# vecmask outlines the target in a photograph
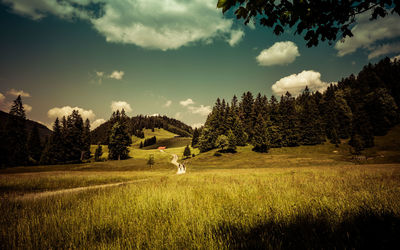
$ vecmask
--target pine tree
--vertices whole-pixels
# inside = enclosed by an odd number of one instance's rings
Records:
[[[99,161],[100,161],[100,159],[103,153],[101,144],[99,143],[95,151],[95,153],[94,157],[96,162]]]
[[[256,123],[254,129],[254,135],[252,139],[253,151],[260,152],[268,152],[269,148],[270,148],[270,144],[268,132],[265,121],[264,120],[261,114],[259,114],[257,118]]]
[[[243,126],[245,130],[248,135],[248,141],[250,141],[252,137],[253,133],[253,124],[252,113],[254,100],[252,95],[251,92],[246,92],[248,93],[243,93],[239,107],[240,118],[242,122]]]
[[[187,145],[184,150],[183,156],[187,158],[188,157],[190,157],[191,153],[191,151],[189,147],[189,145]]]
[[[289,92],[286,92],[285,96],[282,96],[281,101],[279,107],[281,117],[281,121],[282,127],[281,125],[282,135],[282,145],[290,147],[298,146],[299,135],[298,126],[298,117],[296,111],[295,100]]]
[[[248,139],[248,136],[243,127],[242,123],[237,115],[233,118],[234,121],[232,126],[231,129],[235,137],[237,146],[245,146]]]
[[[236,152],[236,150],[237,146],[236,148],[237,143],[236,138],[233,132],[229,129],[227,133],[228,146],[227,151],[230,152]]]
[[[119,122],[116,122],[112,128],[108,146],[109,150],[109,159],[115,160],[126,159],[128,158],[129,151],[128,147],[131,143],[131,139],[129,135],[126,131],[124,124],[120,124]]]
[[[32,130],[28,139],[28,144],[29,156],[33,164],[35,164],[39,163],[43,149],[41,143],[38,129],[37,124],[34,124]]]
[[[154,155],[152,154],[150,154],[148,159],[147,164],[148,165],[149,165],[151,169],[154,164],[155,164]]]
[[[40,164],[54,164],[63,163],[65,160],[64,150],[63,143],[63,139],[60,123],[58,118],[56,118],[56,119],[53,126],[53,132],[50,138],[46,144],[44,149],[40,160]]]
[[[9,113],[10,115],[5,128],[5,136],[7,151],[7,161],[6,165],[14,166],[21,165],[26,165],[28,162],[27,137],[26,126],[25,128],[26,118],[25,113],[21,98],[19,95],[14,101]]]
[[[199,142],[199,135],[200,137],[199,129],[195,128],[193,132],[192,142],[191,145],[192,147],[196,147]]]
[[[199,138],[199,146],[200,152],[205,152],[215,148],[215,143],[218,137],[217,131],[216,130],[211,128],[211,126],[205,125]]]
[[[85,122],[82,135],[82,147],[83,145],[82,152],[83,156],[81,160],[86,159],[90,159],[90,147],[91,143],[90,128],[90,122],[87,118],[85,121]]]

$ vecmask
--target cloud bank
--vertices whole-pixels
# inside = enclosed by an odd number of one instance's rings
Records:
[[[17,90],[13,88],[11,89],[7,92],[7,94],[17,97],[17,96],[26,97],[31,97],[30,93],[25,92],[22,90]]]
[[[67,116],[71,114],[73,110],[77,110],[84,120],[88,119],[91,121],[93,121],[95,117],[96,116],[92,110],[86,110],[82,108],[78,107],[65,106],[60,108],[58,107],[56,107],[49,110],[47,114],[49,118],[54,119],[55,119],[58,117],[60,120],[63,116]]]
[[[184,106],[184,107],[194,104],[194,101],[192,99],[188,98],[188,99],[181,101],[180,100],[180,105]]]
[[[297,47],[296,44],[290,41],[286,41],[284,42],[277,42],[269,48],[267,49],[262,50],[260,54],[256,57],[257,63],[261,66],[282,65],[291,63],[300,55]]]
[[[322,92],[328,87],[330,83],[325,82],[321,81],[321,74],[315,71],[309,70],[307,71],[305,70],[298,74],[293,74],[285,77],[276,82],[272,86],[272,91],[277,95],[282,95],[289,91],[292,95],[296,96],[302,93],[306,86],[312,91],[317,91]]]
[[[119,110],[120,112],[123,108],[126,112],[131,112],[132,110],[131,105],[124,101],[112,101],[111,105],[111,109],[113,112]]]
[[[351,30],[354,36],[352,37],[348,37],[343,41],[339,41],[335,44],[335,48],[338,52],[337,55],[341,57],[353,53],[359,49],[363,49],[367,50],[369,54],[367,58],[371,59],[386,54],[400,52],[400,47],[397,43],[385,44],[382,45],[382,42],[391,39],[396,38],[400,36],[400,18],[397,14],[389,15],[384,18],[379,18],[376,20],[370,21],[371,12],[366,12],[357,16],[357,23]]]
[[[150,0],[115,0],[111,1],[89,0],[72,0],[68,1],[50,0],[2,0],[16,13],[37,20],[52,15],[65,19],[82,19],[88,21],[108,42],[130,44],[134,44],[143,48],[164,50],[175,49],[198,42],[209,43],[218,38],[224,38],[232,46],[236,45],[241,39],[244,31],[234,31],[233,26],[233,21],[224,17],[221,11],[217,9],[215,0],[170,0],[166,1]]]
[[[114,71],[110,74],[109,78],[117,80],[122,80],[122,79],[124,75],[124,71]]]

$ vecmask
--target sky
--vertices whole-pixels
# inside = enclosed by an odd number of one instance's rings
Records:
[[[160,114],[175,118],[193,126],[198,126],[204,123],[217,97],[230,100],[235,94],[240,97],[244,91],[279,96],[289,90],[294,96],[307,86],[312,90],[323,91],[330,83],[334,83],[351,74],[356,74],[369,62],[374,63],[387,56],[393,58],[400,55],[400,16],[393,15],[374,21],[368,21],[368,13],[357,17],[357,22],[352,28],[354,37],[330,44],[323,42],[317,47],[307,48],[302,37],[287,29],[282,36],[275,36],[270,29],[260,26],[255,22],[246,26],[230,13],[223,14],[216,8],[217,0],[115,0],[111,1],[101,0],[0,0],[0,109],[7,112],[16,96],[21,95],[28,118],[50,126],[57,117],[70,114],[73,109],[78,109],[85,119],[90,119],[93,129],[109,118],[114,110],[124,108],[129,116]]]

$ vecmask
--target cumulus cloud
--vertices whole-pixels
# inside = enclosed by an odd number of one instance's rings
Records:
[[[101,118],[102,119],[97,119],[91,123],[91,130],[93,130],[98,127],[102,124],[106,122],[106,120]]]
[[[1,93],[0,94],[0,103],[1,103],[5,100],[5,96]]]
[[[86,110],[82,108],[78,107],[65,106],[60,108],[58,107],[56,107],[49,110],[47,114],[49,118],[54,119],[55,119],[58,117],[60,120],[63,116],[67,116],[71,114],[73,110],[77,110],[84,120],[88,119],[92,121],[93,119],[94,121],[95,116],[94,112],[91,110]]]
[[[272,86],[272,90],[276,95],[280,95],[284,94],[288,91],[295,96],[299,94],[304,90],[306,86],[312,91],[318,91],[322,92],[328,87],[330,83],[325,82],[321,81],[321,73],[310,70],[305,70],[298,74],[293,74],[285,77],[276,82]]]
[[[11,89],[6,93],[13,96],[17,96],[16,97],[20,95],[22,97],[31,97],[31,95],[29,93],[25,92],[22,90],[17,90],[13,88]]]
[[[124,71],[114,71],[110,74],[109,78],[113,79],[120,80],[122,79],[124,75]]]
[[[162,106],[166,107],[170,107],[172,103],[172,101],[171,100],[167,100],[165,104]]]
[[[287,41],[283,42],[277,42],[269,48],[268,49],[264,49],[256,58],[257,62],[261,66],[282,65],[291,63],[300,55],[297,47],[296,44],[290,41]]]
[[[203,126],[205,124],[203,123],[194,123],[196,124],[192,124],[191,126],[194,130],[194,128],[199,128]]]
[[[124,101],[112,101],[111,105],[111,109],[113,112],[119,110],[121,111],[123,109],[127,112],[131,112],[132,110],[131,105]]]
[[[359,49],[365,49],[371,52],[370,53],[369,58],[373,58],[384,54],[386,50],[381,46],[377,46],[378,42],[383,40],[392,39],[400,36],[400,18],[397,14],[389,15],[384,18],[379,18],[376,20],[370,21],[371,12],[366,12],[357,16],[357,23],[351,30],[354,36],[352,37],[348,37],[342,41],[338,41],[335,45],[335,49],[338,51],[337,56],[343,56],[352,53]],[[386,49],[389,47],[387,45]]]
[[[209,106],[208,106],[201,105],[197,107],[193,106],[190,106],[188,107],[189,111],[190,111],[194,114],[199,114],[203,116],[207,116],[211,111],[211,107]]]
[[[188,99],[181,101],[180,100],[180,105],[184,106],[184,107],[194,104],[194,101],[192,99],[188,98]]]
[[[389,54],[394,53],[400,52],[400,43],[393,43],[391,44],[386,44],[379,46],[378,46],[368,55],[368,59],[370,59],[375,58],[380,56]]]
[[[109,42],[131,44],[146,48],[164,50],[175,49],[198,42],[210,43],[216,38],[222,38],[233,37],[227,42],[234,44],[240,40],[238,31],[232,37],[233,20],[224,17],[220,10],[216,8],[215,0],[192,0],[188,1],[176,0],[161,1],[155,0],[118,0],[114,1],[84,0],[61,1],[57,0],[3,0],[15,13],[38,20],[50,14],[61,18],[72,19],[82,19],[87,21]],[[102,8],[93,15],[93,3]]]
[[[399,55],[392,57],[391,60],[392,62],[396,60],[399,61],[400,61],[400,53]],[[1,102],[1,101],[0,100],[0,102]]]
[[[32,106],[28,104],[23,104],[24,109],[26,113],[28,113],[32,111]]]
[[[232,30],[231,34],[230,39],[227,40],[230,46],[233,47],[241,41],[244,36],[244,32],[241,30]]]

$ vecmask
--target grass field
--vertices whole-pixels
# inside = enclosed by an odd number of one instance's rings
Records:
[[[400,163],[355,165],[351,160],[348,147],[344,144],[337,148],[329,144],[319,146],[273,149],[267,155],[252,152],[250,147],[239,148],[238,153],[213,156],[215,151],[200,154],[194,149],[195,157],[185,160],[188,172],[184,175],[176,175],[176,168],[169,162],[173,153],[182,156],[183,147],[169,148],[165,153],[150,149],[146,150],[132,149],[131,159],[124,161],[110,161],[77,165],[25,167],[0,170],[0,249],[94,248],[107,249],[111,248],[194,249],[262,248],[267,249],[341,248],[390,248],[393,244],[400,245]],[[144,180],[120,186],[64,193],[43,198],[15,199],[23,194],[133,180]],[[385,154],[393,155],[396,151],[385,138],[381,138],[375,149],[364,153],[374,160],[373,155]],[[150,153],[156,158],[156,164],[150,169],[145,163]]]

